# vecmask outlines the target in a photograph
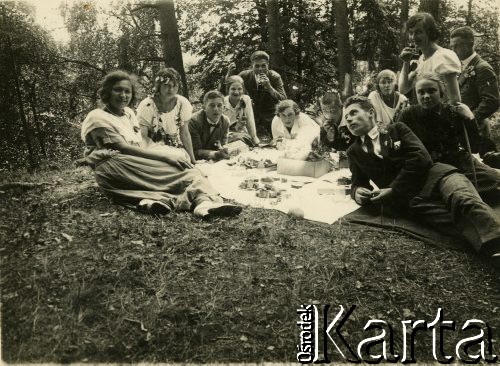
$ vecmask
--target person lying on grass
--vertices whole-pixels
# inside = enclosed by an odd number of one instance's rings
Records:
[[[372,91],[368,96],[375,109],[377,121],[379,128],[385,128],[396,119],[401,110],[406,107],[408,100],[404,95],[396,91],[397,82],[396,75],[393,71],[387,69],[382,71],[375,77],[375,86],[376,90]]]
[[[223,114],[224,108],[224,95],[215,89],[206,93],[203,98],[203,109],[193,115],[189,123],[189,128],[192,140],[194,153],[197,159],[214,160],[229,159],[229,154],[223,147],[228,141],[228,134],[230,122],[228,117]]]
[[[499,171],[480,162],[469,154],[467,150],[467,141],[464,132],[464,126],[467,131],[467,135],[472,153],[477,153],[480,145],[480,137],[474,115],[468,106],[462,103],[451,105],[443,103],[444,87],[437,73],[425,73],[418,76],[415,86],[418,104],[404,109],[399,116],[398,121],[406,124],[421,141],[429,152],[433,161],[449,164],[457,168],[474,183],[474,170],[477,182],[477,188],[482,198],[488,202],[497,202],[500,198],[500,175]],[[474,165],[472,169],[472,161]]]
[[[222,199],[199,170],[194,169],[187,154],[174,154],[167,146],[153,143],[145,145],[141,135],[139,124],[133,111],[128,106],[134,102],[136,87],[131,75],[123,71],[114,71],[107,74],[102,83],[99,93],[103,107],[95,109],[88,114],[82,125],[81,136],[87,148],[86,152],[87,160],[93,167],[96,180],[100,188],[116,203],[154,214],[166,214],[173,210],[194,210],[194,214],[199,217],[218,216],[230,216],[240,214],[242,207],[223,203]]]
[[[352,178],[351,196],[360,205],[382,204],[402,213],[409,213],[418,220],[428,223],[439,231],[451,235],[460,234],[471,244],[478,253],[486,257],[496,269],[500,269],[500,222],[490,207],[483,201],[470,181],[453,166],[441,163],[433,163],[427,150],[415,134],[403,123],[395,123],[388,126],[387,130],[378,131],[374,107],[366,97],[354,96],[347,99],[344,106],[345,117],[349,130],[358,138],[347,151]],[[370,183],[371,179],[380,189],[374,190]]]
[[[230,123],[229,130],[228,142],[232,142],[238,140],[244,141],[247,145],[252,146],[258,145],[260,141],[256,133],[255,121],[252,104],[250,97],[244,93],[244,83],[242,78],[236,74],[227,78],[225,82],[227,95],[224,98],[224,113],[229,119]]]
[[[284,100],[279,102],[276,108],[276,115],[272,122],[272,135],[273,139],[272,144],[276,145],[278,149],[287,151],[287,157],[292,159],[305,160],[311,150],[311,147],[314,141],[319,139],[320,131],[318,124],[307,115],[301,112],[299,106],[293,100]]]

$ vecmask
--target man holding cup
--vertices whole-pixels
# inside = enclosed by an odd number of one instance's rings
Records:
[[[275,115],[275,109],[278,102],[287,98],[282,79],[280,75],[275,71],[269,69],[269,55],[263,51],[255,51],[250,57],[252,68],[239,73],[239,76],[243,79],[246,92],[252,99],[256,127],[259,133],[271,133],[271,123]],[[236,67],[234,63],[229,66],[228,75],[232,75]]]

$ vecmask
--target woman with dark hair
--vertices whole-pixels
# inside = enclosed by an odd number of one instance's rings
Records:
[[[150,143],[146,144],[142,138],[139,125],[134,112],[128,107],[135,95],[134,79],[125,71],[115,71],[107,74],[103,80],[100,96],[105,107],[95,109],[88,114],[82,125],[81,136],[86,145],[86,161],[93,167],[97,183],[104,193],[117,203],[154,214],[166,214],[173,210],[194,210],[194,214],[201,217],[212,215],[228,216],[240,213],[242,207],[223,204],[222,200],[199,170],[193,169],[191,163],[177,154],[171,154],[165,145]]]
[[[461,71],[461,64],[457,55],[452,51],[439,46],[436,42],[439,37],[439,32],[435,21],[431,14],[425,13],[417,13],[409,18],[406,25],[410,41],[415,47],[407,47],[402,50],[400,57],[404,61],[399,80],[399,90],[406,95],[415,85],[415,77],[420,74],[430,72],[434,72],[438,74],[444,84],[449,104],[453,104],[461,101],[459,88],[457,77]],[[410,71],[410,64],[416,51],[422,52],[417,61],[417,67],[415,71]]]
[[[137,116],[143,137],[147,141],[159,142],[174,148],[185,149],[177,152],[184,154],[187,152],[189,161],[194,164],[196,163],[193,151],[191,138],[188,127],[188,122],[192,115],[192,107],[189,101],[183,96],[178,94],[181,79],[179,74],[174,68],[163,68],[158,73],[155,79],[154,88],[154,94],[143,99],[137,109]]]
[[[398,113],[407,105],[407,98],[396,90],[397,83],[396,74],[392,71],[387,69],[382,71],[375,77],[375,86],[376,90],[372,91],[368,96],[368,98],[371,102],[375,110],[377,124],[379,128],[385,128],[396,118]]]
[[[258,145],[260,141],[256,133],[255,120],[252,106],[252,102],[249,96],[244,93],[244,83],[242,78],[238,75],[228,76],[225,83],[226,87],[226,95],[224,98],[224,113],[230,120],[228,143],[237,140],[241,140],[251,146]]]

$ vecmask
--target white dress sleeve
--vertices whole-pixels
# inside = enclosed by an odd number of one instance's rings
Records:
[[[435,67],[434,71],[440,75],[453,74],[453,73],[458,74],[461,72],[461,63],[457,55],[453,51],[445,49],[441,49],[436,52],[439,52],[438,56],[434,63]]]
[[[155,105],[153,100],[149,97],[148,97],[141,101],[137,108],[137,118],[139,125],[144,126],[149,128],[153,128],[153,120],[155,112]]]
[[[281,123],[279,116],[275,116],[272,121],[271,126],[273,140],[279,137],[283,137],[284,136],[282,132],[281,130],[280,132],[280,125],[282,125],[282,121]]]
[[[180,103],[180,112],[181,125],[190,120],[192,116],[192,112],[193,108],[191,104],[186,98],[182,96],[178,96]]]

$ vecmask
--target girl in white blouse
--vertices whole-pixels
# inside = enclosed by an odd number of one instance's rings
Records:
[[[244,94],[244,83],[242,78],[237,75],[226,78],[226,92],[227,96],[224,97],[224,113],[230,120],[229,134],[228,141],[242,140],[243,141],[250,145],[258,145],[260,141],[256,134],[255,122],[251,99],[248,95]]]
[[[193,151],[191,138],[188,127],[188,123],[192,115],[192,107],[189,101],[181,95],[177,94],[179,89],[180,81],[180,75],[174,68],[164,68],[159,71],[155,79],[154,88],[154,94],[142,100],[137,109],[137,116],[141,129],[144,140],[163,143],[168,146],[181,149],[185,149],[192,163],[196,163]]]
[[[419,75],[430,72],[434,72],[438,74],[445,86],[449,104],[453,104],[461,101],[459,87],[457,78],[461,70],[461,64],[457,55],[451,50],[439,46],[436,42],[439,37],[439,33],[435,19],[428,13],[421,12],[414,15],[409,18],[406,24],[408,31],[410,42],[414,44],[414,48],[406,47],[401,52],[400,57],[403,61],[403,65],[399,79],[399,90],[405,94],[414,87],[416,78]],[[417,69],[414,71],[410,71],[410,65],[416,49],[422,53],[417,60]]]

